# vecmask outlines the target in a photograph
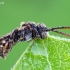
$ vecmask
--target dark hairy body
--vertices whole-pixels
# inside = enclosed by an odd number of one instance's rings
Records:
[[[17,28],[15,29],[10,33],[0,38],[0,55],[2,58],[6,58],[4,57],[8,54],[9,50],[10,52],[12,48],[17,42],[22,41],[27,41],[31,39],[33,39],[37,37],[45,38],[47,35],[46,28],[47,27],[43,25],[45,24],[39,24],[37,25],[32,22],[25,22],[27,23],[23,23],[20,27],[21,28]]]

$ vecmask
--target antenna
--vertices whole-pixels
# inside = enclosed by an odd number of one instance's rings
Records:
[[[62,35],[70,37],[70,34],[65,33],[57,30],[60,29],[70,29],[70,26],[59,26],[61,27],[56,27],[47,29],[46,31],[52,31],[59,34],[63,34]]]

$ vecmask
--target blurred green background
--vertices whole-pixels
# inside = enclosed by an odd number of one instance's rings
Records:
[[[17,27],[19,27],[21,22],[32,21],[37,22],[35,23],[42,22],[48,26],[46,27],[50,27],[63,26],[69,26],[70,24],[70,0],[0,0],[0,31],[0,36],[4,35],[10,32]],[[23,42],[21,43],[22,42],[18,43],[16,46],[14,46],[12,50],[6,58],[6,60],[5,60],[1,58],[0,59],[0,70],[10,70],[22,54],[25,50],[26,49],[28,44],[30,43],[26,42]],[[51,32],[50,34],[53,35],[53,34],[58,36],[59,35]],[[69,31],[63,30],[69,33]],[[3,1],[4,3],[5,4],[1,4]],[[63,37],[62,35],[59,36]]]

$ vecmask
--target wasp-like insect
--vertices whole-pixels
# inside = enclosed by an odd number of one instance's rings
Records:
[[[63,35],[68,36],[70,37],[70,35],[62,32],[58,31],[58,29],[70,29],[70,26],[65,27],[67,26],[63,27],[65,26],[51,28],[47,28],[43,23],[36,24],[33,22],[23,22],[20,27],[21,28],[17,28],[15,29],[10,33],[0,38],[0,56],[3,58],[7,57],[6,56],[9,52],[10,50],[11,52],[12,47],[17,43],[20,41],[27,41],[31,39],[39,38],[43,39],[47,37],[48,36],[48,32],[51,31],[58,33]]]

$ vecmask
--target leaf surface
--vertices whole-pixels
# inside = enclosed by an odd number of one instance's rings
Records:
[[[52,36],[49,36],[45,39],[38,39],[34,41],[31,42],[31,43],[28,47],[24,53],[23,51],[23,53],[16,63],[12,69],[13,70],[70,70],[70,40],[65,38],[56,37]]]

